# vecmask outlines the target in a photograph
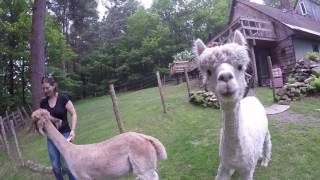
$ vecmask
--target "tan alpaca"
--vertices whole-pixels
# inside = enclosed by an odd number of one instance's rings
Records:
[[[79,180],[104,179],[116,179],[132,171],[137,180],[159,180],[156,170],[157,166],[157,160],[163,160],[167,158],[167,156],[165,148],[158,139],[142,134],[133,132],[129,132],[121,134],[99,143],[80,145],[76,145],[69,142],[57,131],[53,124],[55,124],[58,128],[61,124],[61,120],[52,117],[47,110],[39,109],[32,113],[32,117],[37,129],[42,135],[46,134],[54,143],[64,157],[69,168],[73,175]]]

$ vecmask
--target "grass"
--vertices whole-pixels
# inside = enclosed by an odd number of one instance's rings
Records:
[[[218,153],[218,148],[220,121],[220,114],[219,110],[194,106],[188,103],[185,85],[165,86],[165,101],[168,110],[168,114],[163,114],[158,89],[154,88],[133,92],[118,94],[118,101],[125,129],[145,133],[158,138],[167,147],[168,159],[164,161],[159,161],[158,173],[163,180],[192,180],[196,179],[205,180],[214,179],[219,162]],[[320,167],[320,123],[296,122],[280,122],[271,117],[269,128],[271,132],[273,147],[271,165],[266,169],[258,167],[255,174],[255,179],[264,180],[281,179],[319,179],[320,171],[316,170]],[[79,119],[75,144],[94,143],[118,134],[110,96],[97,97],[76,102],[76,107]],[[19,136],[24,157],[49,166],[49,159],[47,153],[46,138],[38,135],[26,135],[25,131],[20,131]],[[53,179],[52,175],[41,175],[20,167],[13,162],[9,163],[3,153],[0,151],[0,179],[30,180]],[[320,106],[319,98],[307,98],[298,102],[292,103],[292,111],[307,115],[318,116],[316,109]],[[271,89],[257,88],[257,95],[266,106],[272,104]],[[134,179],[130,176],[123,179]],[[15,168],[10,168],[13,163]]]

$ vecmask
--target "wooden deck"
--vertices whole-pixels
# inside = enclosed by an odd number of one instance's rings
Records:
[[[273,24],[271,22],[263,20],[250,18],[241,17],[236,20],[226,27],[223,31],[213,38],[213,41],[218,42],[221,44],[224,44],[228,42],[231,38],[230,38],[232,34],[235,30],[240,30],[245,37],[247,39],[264,40],[271,41],[275,41],[276,37]]]

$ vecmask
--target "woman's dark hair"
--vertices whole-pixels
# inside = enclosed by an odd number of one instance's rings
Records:
[[[57,93],[58,89],[58,85],[54,78],[52,74],[50,74],[43,76],[43,77],[41,81],[41,84],[46,83],[50,84],[50,85],[55,87],[54,91],[55,90]]]

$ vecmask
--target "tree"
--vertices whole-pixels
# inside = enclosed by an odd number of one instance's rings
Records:
[[[31,48],[31,71],[32,105],[32,109],[34,110],[38,108],[39,108],[40,102],[42,96],[41,83],[41,78],[42,78],[44,74],[45,54],[44,49],[45,41],[44,37],[45,19],[46,5],[46,1],[42,0],[35,0],[34,2],[32,20],[32,25]]]

